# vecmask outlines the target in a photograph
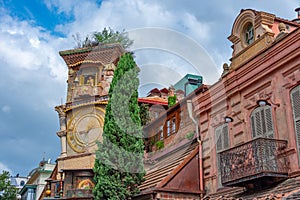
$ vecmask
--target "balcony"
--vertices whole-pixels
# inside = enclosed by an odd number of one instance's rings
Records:
[[[67,194],[66,195],[67,199],[71,199],[75,198],[82,199],[82,198],[87,199],[92,199],[93,197],[92,189],[70,189],[72,190],[67,190]]]
[[[219,153],[219,166],[221,174],[221,181],[224,186],[231,186],[254,187],[262,187],[265,185],[269,185],[278,181],[288,178],[288,157],[283,153],[287,146],[287,141],[283,140],[279,140],[264,138],[258,138],[243,144]]]

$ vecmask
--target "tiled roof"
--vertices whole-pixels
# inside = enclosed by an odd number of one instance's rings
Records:
[[[91,48],[91,47],[79,49],[76,49],[64,51],[59,52],[68,66],[69,67],[74,67],[79,65],[83,63],[95,63],[105,65],[115,62],[125,51],[119,44],[110,44],[108,45],[98,46]]]
[[[144,103],[153,104],[166,105],[167,107],[168,103],[168,100],[160,97],[154,96],[150,97],[142,97],[138,98],[138,102],[140,103]]]
[[[173,171],[188,157],[193,150],[195,150],[197,143],[187,143],[187,144],[180,146],[182,147],[175,148],[169,152],[165,153],[165,152],[169,150],[167,149],[166,148],[164,152],[157,152],[146,161],[148,161],[145,166],[146,173],[145,178],[146,180],[139,187],[142,192],[148,190],[155,188],[161,182]]]

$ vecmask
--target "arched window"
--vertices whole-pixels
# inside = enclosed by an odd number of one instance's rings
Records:
[[[25,181],[23,179],[20,183],[20,186],[24,186],[25,185]]]
[[[267,105],[256,108],[253,112],[252,112],[250,117],[251,119],[252,138],[264,137],[269,138],[274,138],[274,127],[272,117],[272,111],[271,106]]]
[[[254,39],[254,31],[252,23],[248,23],[245,28],[244,35],[246,44],[249,45],[252,43],[253,43]]]
[[[222,187],[221,178],[221,171],[222,165],[221,167],[220,157],[219,153],[229,148],[230,147],[229,138],[228,125],[226,122],[225,124],[218,126],[215,130],[216,151],[217,154],[216,158],[217,158],[218,176],[218,187]]]
[[[292,90],[290,95],[291,95],[292,106],[293,114],[294,124],[297,143],[299,165],[300,165],[300,85],[298,86]]]

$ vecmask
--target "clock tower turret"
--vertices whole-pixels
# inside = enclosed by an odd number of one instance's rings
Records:
[[[91,196],[93,184],[93,171],[95,156],[95,151],[97,148],[96,142],[102,140],[102,134],[105,112],[105,108],[108,101],[108,93],[111,81],[119,58],[125,51],[120,44],[108,44],[95,47],[90,47],[63,51],[59,52],[68,67],[67,94],[66,103],[55,107],[59,115],[60,129],[56,134],[60,137],[61,147],[61,153],[57,160],[57,171],[61,173],[57,175],[57,180],[61,180],[61,189],[64,190],[59,192],[60,197],[75,197],[82,196],[83,188],[85,197]],[[89,191],[87,189],[82,187],[89,187]]]

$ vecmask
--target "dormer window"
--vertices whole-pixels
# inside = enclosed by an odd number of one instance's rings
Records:
[[[244,35],[245,37],[245,42],[247,45],[251,45],[249,44],[253,43],[254,39],[254,32],[253,25],[252,23],[248,23],[246,26],[244,34],[246,35]]]

